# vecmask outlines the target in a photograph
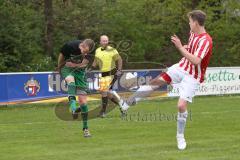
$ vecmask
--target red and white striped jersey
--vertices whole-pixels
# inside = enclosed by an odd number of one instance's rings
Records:
[[[210,60],[210,58],[212,54],[212,40],[211,36],[207,33],[198,34],[198,35],[191,32],[190,35],[187,48],[188,52],[202,59],[201,63],[197,65],[192,64],[189,60],[184,57],[179,61],[179,65],[183,70],[187,72],[191,75],[201,83],[204,81],[204,76]]]

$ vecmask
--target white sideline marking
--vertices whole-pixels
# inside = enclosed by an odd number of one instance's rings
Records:
[[[17,123],[13,122],[7,123],[0,123],[0,127],[2,125],[18,125],[22,124],[23,125],[27,125],[40,124],[47,124],[52,123],[56,123],[59,121],[47,121],[45,122],[29,122]]]
[[[228,111],[227,109],[227,111],[213,112],[199,112],[197,113],[204,114],[212,114],[223,113],[227,113],[236,112],[240,112],[240,110],[234,110]]]

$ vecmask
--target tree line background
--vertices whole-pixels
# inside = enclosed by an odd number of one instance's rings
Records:
[[[181,57],[170,40],[171,35],[176,34],[180,37],[183,43],[187,43],[189,30],[188,19],[186,13],[194,9],[201,9],[207,13],[206,29],[211,34],[214,43],[213,52],[213,56],[209,66],[239,66],[240,62],[240,0],[128,0],[0,0],[0,72],[39,71],[51,71],[55,68],[60,48],[65,42],[76,39],[93,38],[98,44],[100,34],[105,34],[109,36],[112,43],[119,51],[125,62],[124,69],[135,68],[159,68],[176,63]]]

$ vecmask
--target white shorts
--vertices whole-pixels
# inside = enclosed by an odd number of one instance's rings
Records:
[[[167,74],[171,79],[171,83],[174,87],[174,83],[175,85],[176,83],[179,88],[179,92],[180,98],[185,100],[189,102],[192,102],[192,99],[195,95],[195,93],[198,88],[200,84],[198,81],[178,66],[180,65],[178,64],[176,64],[168,68]]]

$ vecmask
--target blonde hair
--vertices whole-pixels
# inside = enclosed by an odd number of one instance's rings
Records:
[[[94,49],[95,47],[95,42],[91,39],[86,39],[82,42],[88,46],[90,51]]]

